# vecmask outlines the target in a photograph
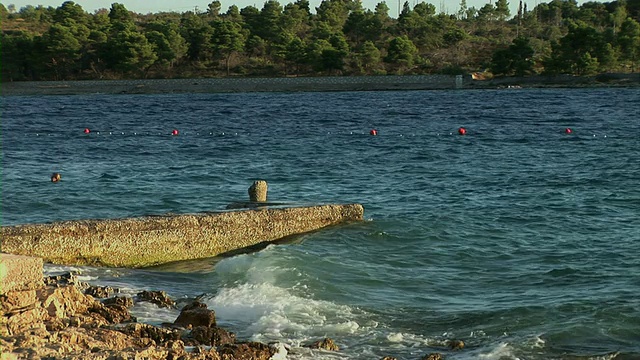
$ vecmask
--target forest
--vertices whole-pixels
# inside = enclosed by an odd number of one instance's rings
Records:
[[[516,76],[570,74],[580,76],[611,72],[626,73],[637,72],[640,59],[640,0],[621,0],[610,2],[588,2],[578,5],[576,0],[554,0],[529,8],[527,2],[519,1],[516,14],[511,14],[507,0],[489,2],[480,8],[470,7],[462,0],[455,13],[438,12],[433,4],[422,2],[405,2],[397,18],[390,17],[388,3],[381,1],[372,9],[365,9],[359,0],[323,0],[317,8],[311,10],[308,0],[297,0],[284,6],[276,0],[266,0],[262,7],[248,6],[241,9],[234,5],[224,11],[217,0],[204,9],[182,12],[134,13],[118,2],[91,14],[72,1],[66,1],[58,7],[0,5],[1,39],[1,78],[2,82],[49,80],[238,77],[336,76],[482,73],[488,76]]]

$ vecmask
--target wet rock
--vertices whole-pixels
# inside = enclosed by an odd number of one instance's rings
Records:
[[[181,340],[182,335],[180,331],[161,328],[146,324],[134,323],[136,324],[130,324],[123,328],[117,330],[137,338],[147,338],[153,340],[157,344],[161,344],[178,341]]]
[[[175,308],[175,302],[163,291],[143,291],[137,294],[137,301],[145,301],[153,303],[160,307],[171,308]]]
[[[119,297],[118,296],[114,297],[108,298],[102,301],[103,304],[107,306],[110,305],[116,305],[123,306],[128,308],[132,306],[133,306],[133,299],[129,297],[123,296]]]
[[[224,329],[217,327],[198,326],[193,328],[190,334],[189,338],[193,343],[193,345],[222,346],[222,345],[231,344],[235,343],[236,339],[235,334]]]
[[[318,349],[322,349],[330,351],[339,351],[339,348],[331,338],[325,338],[322,340],[317,341],[310,345],[308,345],[309,348]]]
[[[208,327],[216,327],[215,311],[206,308],[208,307],[204,304],[198,301],[194,301],[194,302],[184,307],[179,315],[174,322],[174,324],[182,326],[186,328],[193,327],[193,328],[201,326]]]
[[[105,305],[96,301],[89,310],[89,312],[97,314],[104,318],[108,323],[113,324],[117,324],[125,322],[135,322],[136,318],[132,316],[129,312],[128,308],[124,306],[115,304],[109,305]]]
[[[47,286],[59,287],[70,286],[74,286],[78,288],[82,291],[88,288],[89,284],[85,282],[79,281],[76,273],[72,272],[67,272],[62,274],[44,277],[44,285]]]
[[[275,350],[268,346],[270,345],[257,342],[242,342],[244,343],[228,344],[218,347],[218,353],[222,359],[240,359],[263,360],[268,360],[275,354]]]
[[[439,353],[431,353],[427,355],[426,355],[421,359],[423,360],[443,360],[443,356]]]
[[[93,296],[95,298],[107,298],[111,296],[115,293],[120,291],[108,286],[90,286],[85,290],[85,294]]]
[[[461,340],[449,340],[447,346],[452,350],[459,350],[463,349],[465,345],[463,341]]]

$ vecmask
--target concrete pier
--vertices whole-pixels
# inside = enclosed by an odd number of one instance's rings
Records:
[[[136,218],[104,220],[84,220],[1,227],[2,252],[7,253],[41,257],[47,262],[70,265],[92,265],[118,267],[144,267],[169,262],[210,257],[280,239],[289,236],[308,232],[344,222],[363,220],[364,208],[359,204],[277,208],[262,208],[212,213],[175,215],[151,216]]]

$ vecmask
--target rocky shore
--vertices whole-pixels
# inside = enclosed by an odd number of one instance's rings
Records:
[[[308,92],[331,91],[377,91],[410,90],[475,89],[528,88],[565,87],[640,87],[640,73],[614,73],[591,76],[574,76],[570,75],[513,77],[475,78],[471,75],[409,75],[310,77],[256,78],[155,79],[121,80],[48,81],[4,82],[0,84],[1,96],[30,95],[135,94],[218,93],[243,92]]]
[[[75,275],[71,273],[55,276],[44,276],[37,280],[20,277],[18,269],[33,274],[42,274],[42,259],[3,254],[0,299],[0,359],[119,359],[176,359],[249,360],[286,359],[288,353],[294,354],[296,350],[283,343],[263,343],[239,340],[234,333],[217,326],[215,312],[198,299],[183,299],[176,301],[170,298],[162,291],[141,291],[135,297],[120,296],[118,289],[90,285],[79,281]],[[181,308],[179,316],[172,322],[157,326],[139,323],[129,310],[136,302],[150,302],[160,307]],[[303,346],[319,352],[335,352],[341,349],[331,338],[324,338]],[[459,340],[449,342],[450,351],[464,349],[464,343]],[[422,360],[443,360],[442,353],[427,353]],[[387,355],[384,360],[396,359]]]

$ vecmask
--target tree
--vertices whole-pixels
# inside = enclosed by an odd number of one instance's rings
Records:
[[[629,61],[631,64],[631,71],[634,72],[637,60],[640,56],[640,24],[631,18],[627,18],[620,26],[620,30],[617,36],[617,41],[619,45],[622,59]]]
[[[534,62],[533,61],[534,50],[531,46],[528,38],[520,37],[513,40],[513,42],[508,48],[495,51],[491,63],[491,71],[495,74],[523,76],[533,71]]]
[[[495,15],[497,16],[498,20],[503,21],[510,16],[509,3],[505,0],[497,0],[495,4]]]
[[[83,10],[81,6],[76,4],[72,1],[65,1],[60,7],[56,9],[53,20],[58,23],[61,23],[68,19],[73,19],[77,23],[82,24],[86,24],[88,21],[88,17],[87,13]]]
[[[80,52],[81,47],[80,43],[69,28],[58,24],[53,24],[49,29],[42,37],[42,43],[45,48],[44,56],[46,60],[46,64],[54,70],[56,80],[66,79],[67,75],[75,66],[77,61],[80,57]]]
[[[181,60],[186,55],[188,48],[186,41],[178,32],[177,24],[168,22],[164,23],[157,21],[148,24],[145,35],[147,39],[152,46],[158,58],[156,62],[158,64],[169,69],[173,67],[176,62]]]
[[[216,0],[212,2],[208,5],[208,7],[207,12],[210,17],[217,18],[220,14],[221,8],[222,6],[220,1]]]
[[[225,60],[227,77],[230,75],[230,61],[233,55],[242,50],[244,46],[246,38],[242,31],[242,27],[237,23],[229,21],[216,21],[212,24],[213,32],[211,42],[214,51],[222,56]]]
[[[385,62],[395,64],[399,70],[412,68],[417,55],[417,49],[413,42],[405,35],[391,39],[387,51],[387,55],[385,58]]]
[[[611,44],[607,43],[604,38],[603,33],[599,32],[592,26],[580,21],[570,21],[568,27],[568,33],[552,46],[552,54],[545,62],[545,71],[554,73],[559,72],[583,75],[587,72],[592,72],[593,66],[604,69],[615,64],[615,58]]]
[[[188,45],[187,56],[191,61],[204,61],[210,59],[211,53],[211,36],[213,32],[213,28],[199,16],[192,14],[187,14],[181,19],[180,28],[180,34],[186,41]]]
[[[303,65],[307,57],[306,47],[302,39],[296,36],[287,45],[285,55],[284,57],[286,65],[290,65],[285,68],[285,74],[288,74],[288,70],[289,66],[293,66],[295,72],[299,72],[299,66]]]
[[[132,17],[130,13],[123,4],[117,3],[113,3],[110,10],[109,14],[109,18],[112,22],[116,21],[123,22],[128,22],[132,21]]]
[[[466,0],[461,0],[457,14],[458,18],[459,19],[461,20],[466,18],[466,14],[468,9]]]
[[[381,55],[380,50],[376,47],[374,43],[370,41],[366,41],[362,46],[359,51],[358,56],[362,70],[367,74],[371,74],[380,68],[381,59]]]

